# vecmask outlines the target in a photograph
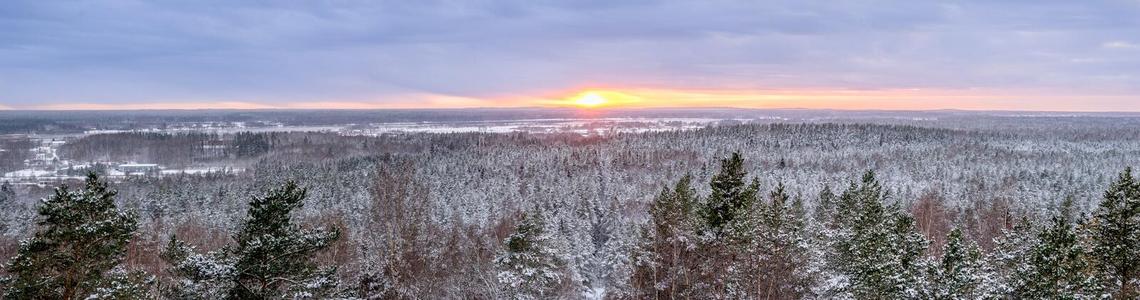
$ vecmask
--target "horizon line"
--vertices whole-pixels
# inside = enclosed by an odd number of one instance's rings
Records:
[[[252,112],[263,111],[434,111],[467,110],[548,110],[591,111],[599,112],[608,111],[681,110],[738,110],[761,111],[790,111],[794,110],[809,111],[871,112],[970,112],[979,113],[992,112],[1052,113],[1111,114],[1115,113],[1128,114],[1140,114],[1140,109],[1134,110],[1049,110],[944,108],[918,109],[860,108],[819,108],[797,107],[776,107],[766,108],[722,106],[691,106],[633,107],[608,107],[592,108],[561,106],[488,106],[454,107],[403,107],[381,108],[318,108],[274,107],[248,108],[156,108],[152,109],[144,108],[118,109],[52,109],[34,108],[30,109],[16,108],[8,108],[0,106],[0,113],[13,112],[169,112],[220,111],[248,111]]]

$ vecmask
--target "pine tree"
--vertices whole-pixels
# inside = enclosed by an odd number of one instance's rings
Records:
[[[670,189],[665,189],[655,198],[650,210],[651,219],[648,230],[643,234],[642,245],[634,255],[636,261],[632,284],[635,289],[635,298],[671,299],[696,296],[691,293],[691,279],[694,273],[693,250],[696,245],[696,235],[693,224],[694,208],[698,198],[691,185],[691,176],[686,175]]]
[[[698,196],[690,186],[691,176],[683,177],[672,190],[666,190],[657,196],[650,210],[652,232],[645,233],[640,252],[634,254],[639,263],[632,280],[639,297],[654,298],[741,296],[753,291],[750,281],[754,280],[754,266],[749,265],[749,257],[756,232],[760,208],[754,204],[759,184],[755,178],[751,184],[745,184],[746,173],[743,169],[743,158],[735,152],[730,158],[722,159],[720,172],[710,180],[711,193],[703,203],[698,203]]]
[[[1126,168],[1105,193],[1090,226],[1090,231],[1093,242],[1092,254],[1104,280],[1104,285],[1119,299],[1133,299],[1139,297],[1138,290],[1140,283],[1140,183],[1133,178],[1131,168]]]
[[[321,267],[313,261],[314,255],[330,246],[340,235],[339,230],[309,229],[303,228],[293,221],[291,213],[303,206],[306,190],[289,181],[282,188],[270,190],[264,197],[256,197],[251,201],[247,216],[234,236],[234,243],[225,246],[221,251],[204,255],[194,254],[192,249],[173,237],[163,256],[173,267],[173,275],[184,280],[166,291],[167,295],[189,298],[216,298],[220,296],[231,299],[323,298],[333,294],[338,284],[335,275],[336,267]],[[218,291],[219,286],[225,287],[225,291]]]
[[[9,276],[4,279],[5,299],[71,299],[144,298],[143,289],[129,291],[130,287],[137,287],[145,284],[145,276],[115,269],[123,263],[125,250],[137,227],[134,214],[118,211],[114,202],[115,191],[111,189],[92,172],[87,178],[81,191],[71,191],[66,187],[59,187],[49,199],[44,200],[38,211],[37,229],[32,238],[21,243],[18,253],[10,262],[7,268]]]
[[[679,180],[675,185],[672,190],[667,189],[662,191],[655,200],[650,210],[653,222],[658,232],[667,235],[673,235],[687,231],[691,231],[693,212],[698,199],[695,191],[691,186],[691,176],[687,175]]]
[[[1079,241],[1071,220],[1062,213],[1052,218],[1049,226],[1040,232],[1038,236],[1038,242],[1028,253],[1028,268],[1018,275],[1021,286],[1014,288],[1014,294],[1016,298],[1029,299],[1087,299],[1100,298],[1100,294],[1097,284],[1095,273],[1090,267],[1088,254]]]
[[[505,239],[505,250],[494,261],[499,271],[498,276],[498,281],[506,286],[508,292],[514,299],[543,299],[554,296],[563,280],[562,269],[564,263],[550,245],[550,238],[546,232],[544,219],[538,214],[528,214],[523,216],[522,220],[516,225],[515,232]]]
[[[219,252],[203,254],[196,253],[193,248],[177,238],[173,235],[160,255],[162,259],[172,265],[167,270],[176,281],[160,288],[164,296],[169,299],[226,299],[230,291],[234,289],[236,283],[234,263],[232,259],[228,259]]]
[[[923,298],[930,299],[974,299],[981,298],[980,286],[984,277],[983,263],[980,250],[976,244],[965,239],[960,228],[955,228],[948,234],[946,243],[943,247],[942,256],[937,264],[930,266],[928,273],[930,288],[929,293]]]
[[[109,271],[106,277],[105,284],[95,289],[86,299],[99,299],[116,300],[139,299],[152,299],[149,297],[154,281],[154,277],[141,271],[129,271],[122,267],[118,266]]]

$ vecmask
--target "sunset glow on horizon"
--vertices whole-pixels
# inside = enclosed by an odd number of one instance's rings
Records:
[[[574,104],[580,106],[590,108],[597,107],[603,105],[607,103],[607,99],[595,92],[587,92],[582,95],[574,99]]]
[[[1092,94],[1076,95],[1059,91],[955,90],[912,89],[894,90],[852,90],[834,89],[800,90],[791,89],[785,90],[681,89],[649,88],[633,88],[621,89],[611,88],[607,89],[588,89],[576,92],[565,92],[568,96],[545,100],[541,97],[515,96],[484,100],[485,103],[508,103],[510,107],[574,107],[596,109],[623,108],[715,108],[810,109],[871,110],[928,110],[951,109],[974,110],[1024,110],[1024,105],[1037,102],[1039,111],[1135,111],[1131,95],[1108,94]],[[1039,105],[1043,102],[1051,104],[1046,106]],[[1082,99],[1075,102],[1069,99]]]
[[[598,109],[688,108],[812,109],[869,110],[928,110],[951,109],[974,110],[1023,110],[1027,104],[1036,104],[1035,109],[1042,111],[1136,111],[1130,95],[1104,94],[1073,95],[1061,92],[982,90],[928,90],[916,89],[894,90],[844,90],[840,89],[794,90],[671,89],[661,88],[614,88],[610,87],[528,95],[503,95],[483,98],[425,94],[410,94],[394,96],[405,101],[366,99],[303,101],[274,105],[248,101],[167,101],[155,103],[125,103],[119,104],[75,103],[20,107],[25,109],[60,110],[152,110],[219,109],[424,109],[536,107]],[[1068,100],[1074,98],[1082,99],[1078,101]]]

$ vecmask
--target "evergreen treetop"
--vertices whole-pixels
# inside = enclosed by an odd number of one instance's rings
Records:
[[[542,299],[552,295],[564,278],[560,272],[565,263],[550,245],[550,238],[545,229],[545,222],[540,214],[524,214],[521,221],[516,225],[514,232],[504,240],[505,250],[494,260],[499,272],[497,278],[516,299]]]
[[[1105,286],[1111,288],[1119,299],[1130,299],[1138,297],[1138,285],[1140,285],[1140,182],[1135,181],[1130,168],[1126,168],[1110,186],[1106,191],[1090,225],[1090,232],[1093,243],[1091,253],[1095,258]]]
[[[335,277],[336,267],[321,267],[313,259],[316,254],[332,245],[340,236],[339,229],[313,229],[303,228],[293,220],[292,212],[302,207],[307,194],[306,190],[289,181],[279,188],[268,191],[265,196],[255,197],[250,201],[247,216],[238,230],[233,236],[234,243],[225,246],[218,252],[202,255],[193,253],[191,248],[173,237],[163,255],[174,267],[174,275],[187,280],[165,292],[169,295],[196,298],[224,297],[230,299],[270,299],[289,298],[302,299],[328,297],[334,294],[338,283]]]
[[[37,230],[31,238],[21,243],[17,254],[6,267],[10,275],[4,279],[5,286],[4,299],[73,299],[96,298],[104,294],[115,294],[109,291],[117,281],[111,271],[122,263],[127,245],[138,226],[134,214],[117,210],[114,200],[116,192],[91,172],[87,177],[81,190],[72,192],[65,186],[58,187],[51,197],[43,201],[38,210]]]
[[[837,257],[831,260],[834,270],[849,276],[849,284],[838,288],[842,294],[860,299],[909,298],[918,296],[921,290],[920,259],[925,250],[926,240],[916,229],[914,219],[894,205],[886,205],[887,194],[876,179],[873,172],[869,171],[864,174],[860,183],[854,183],[841,195],[835,214],[832,218],[836,232],[829,237]]]
[[[1088,254],[1080,242],[1072,221],[1062,212],[1050,219],[1050,224],[1039,233],[1037,243],[1028,251],[1028,267],[1018,275],[1021,286],[1014,289],[1015,297],[1027,299],[1087,299],[1100,298],[1100,291],[1096,278],[1096,274],[1092,272]]]
[[[722,159],[719,173],[713,176],[710,182],[711,192],[706,201],[704,207],[701,211],[706,229],[718,234],[723,233],[725,229],[734,225],[733,221],[739,221],[738,218],[746,214],[755,201],[759,184],[755,178],[751,184],[745,184],[747,173],[744,169],[744,162],[740,152],[735,152],[728,158]]]
[[[960,228],[956,227],[947,236],[946,243],[943,247],[942,256],[938,262],[930,267],[928,273],[930,288],[928,299],[973,299],[980,298],[980,289],[984,275],[983,263],[980,250],[975,243],[966,239]]]

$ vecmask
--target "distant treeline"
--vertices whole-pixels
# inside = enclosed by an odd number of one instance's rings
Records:
[[[583,111],[567,108],[488,108],[484,109],[400,109],[378,110],[156,110],[134,111],[0,111],[0,134],[55,133],[76,133],[88,130],[142,130],[192,126],[210,123],[231,125],[241,123],[249,128],[274,125],[313,126],[405,122],[471,122],[536,119],[574,119],[583,117]],[[1140,113],[1064,113],[1036,112],[914,111],[848,111],[800,109],[611,109],[589,112],[589,118],[700,118],[730,120],[750,120],[755,123],[804,122],[901,124],[950,128],[1020,130],[1037,128],[1046,123],[1061,131],[1079,131],[1089,129],[1122,128],[1140,128]]]
[[[25,168],[25,160],[31,159],[31,149],[38,145],[29,139],[22,137],[0,137],[0,174]]]
[[[264,134],[251,134],[245,133],[227,136],[204,133],[135,133],[95,134],[71,141],[60,147],[59,155],[63,158],[79,162],[134,162],[157,163],[165,165],[184,165],[192,163],[230,158],[248,158],[267,152],[269,148],[269,136]]]

